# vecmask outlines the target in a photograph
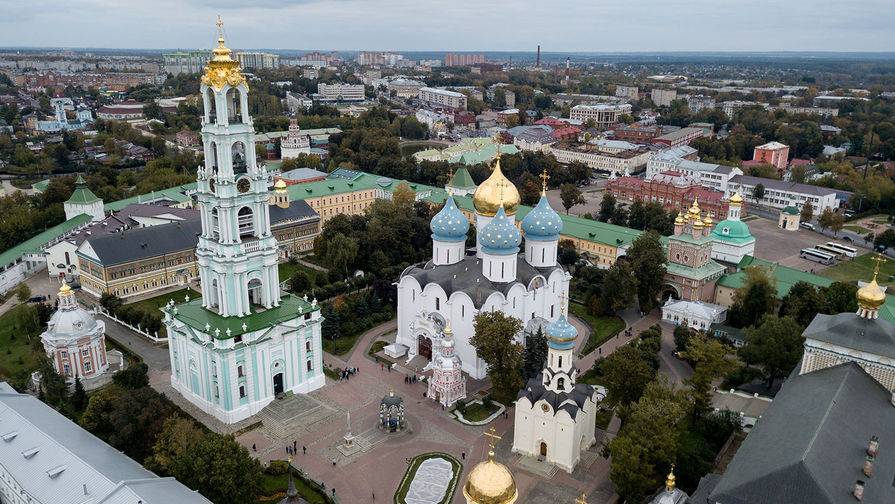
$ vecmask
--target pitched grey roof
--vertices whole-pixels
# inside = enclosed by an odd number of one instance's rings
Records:
[[[92,238],[87,240],[101,263],[106,266],[178,252],[195,248],[201,229],[201,222],[197,220],[133,229],[111,235]]]
[[[182,485],[172,478],[159,478],[136,462],[105,443],[32,396],[17,393],[4,382],[0,382],[0,433],[3,437],[0,453],[0,465],[32,498],[45,503],[79,502],[84,504],[105,503],[112,504],[125,503],[132,504],[141,499],[144,504],[192,503],[209,504],[208,500]]]
[[[576,418],[578,411],[583,408],[587,400],[593,397],[595,393],[595,388],[589,385],[580,383],[575,384],[572,390],[568,392],[557,392],[547,389],[543,384],[543,373],[539,373],[536,377],[529,379],[525,388],[518,393],[517,399],[527,398],[532,405],[541,400],[550,404],[554,414],[559,410],[566,410],[572,419]]]
[[[771,405],[746,439],[709,496],[709,501],[714,504],[817,504],[852,502],[850,495],[856,480],[865,480],[864,503],[892,503],[895,468],[895,450],[880,449],[875,462],[875,475],[871,478],[865,478],[861,470],[871,435],[879,436],[881,447],[895,445],[895,410],[891,403],[891,394],[856,363],[851,362],[788,379]]]
[[[482,272],[483,267],[481,260],[474,255],[469,255],[457,263],[452,265],[434,266],[431,261],[422,266],[412,266],[405,270],[401,277],[408,275],[414,277],[423,287],[430,283],[438,283],[443,289],[449,298],[453,292],[460,291],[467,293],[472,300],[475,307],[480,308],[492,293],[499,292],[505,295],[513,285],[520,283],[527,288],[534,276],[541,275],[546,279],[552,272],[561,267],[535,268],[525,261],[523,255],[519,253],[517,261],[517,282],[499,283],[490,281]]]
[[[135,217],[155,217],[161,215],[170,215],[185,220],[193,220],[199,218],[199,211],[191,208],[183,208],[154,204],[144,204],[134,203],[126,206],[114,214],[122,219],[129,219]]]
[[[754,186],[758,184],[762,184],[767,189],[792,192],[819,196],[823,196],[837,193],[834,189],[806,184],[773,179],[743,175],[737,175],[732,178],[731,182],[749,186]]]
[[[295,200],[290,202],[289,208],[282,208],[272,204],[269,208],[270,221],[272,226],[276,226],[279,224],[283,224],[294,221],[319,219],[319,214],[304,200]]]
[[[855,350],[863,351],[876,355],[895,359],[895,325],[885,320],[879,319],[874,320],[865,319],[854,313],[841,313],[834,315],[817,314],[803,334],[804,337]]]

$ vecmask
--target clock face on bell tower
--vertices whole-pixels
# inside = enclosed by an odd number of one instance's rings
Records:
[[[250,187],[250,183],[249,179],[245,178],[242,178],[238,180],[237,185],[237,189],[239,193],[245,193],[249,191]]]

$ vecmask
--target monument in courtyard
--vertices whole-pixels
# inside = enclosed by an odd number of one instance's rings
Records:
[[[172,387],[185,398],[205,412],[226,423],[235,423],[257,413],[282,393],[307,393],[324,385],[321,337],[321,316],[318,304],[281,292],[278,271],[278,243],[270,230],[268,174],[256,161],[253,123],[248,111],[248,82],[225,44],[220,18],[217,45],[201,79],[200,88],[204,110],[201,133],[204,149],[204,166],[199,166],[197,178],[197,204],[201,217],[202,229],[196,250],[203,298],[174,306],[173,300],[165,309],[164,323],[168,332]]]

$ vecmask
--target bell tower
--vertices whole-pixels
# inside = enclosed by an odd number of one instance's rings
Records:
[[[198,169],[198,202],[202,223],[202,230],[197,249],[204,307],[225,317],[250,315],[257,308],[269,309],[280,305],[280,296],[277,263],[277,243],[270,230],[268,176],[265,168],[256,163],[253,123],[248,112],[248,85],[237,61],[231,58],[231,50],[224,45],[223,24],[219,17],[217,45],[201,79],[200,89],[204,108],[201,131],[205,156],[204,165]]]

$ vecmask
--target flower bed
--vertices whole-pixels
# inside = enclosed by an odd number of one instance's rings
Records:
[[[459,422],[469,425],[479,426],[488,424],[502,414],[507,409],[504,405],[496,401],[491,400],[488,405],[482,400],[477,399],[466,403],[461,407],[456,408],[453,412]]]
[[[394,496],[394,503],[399,504],[447,504],[452,502],[454,494],[462,468],[460,461],[448,454],[440,452],[432,452],[419,455],[411,459],[407,470]]]

